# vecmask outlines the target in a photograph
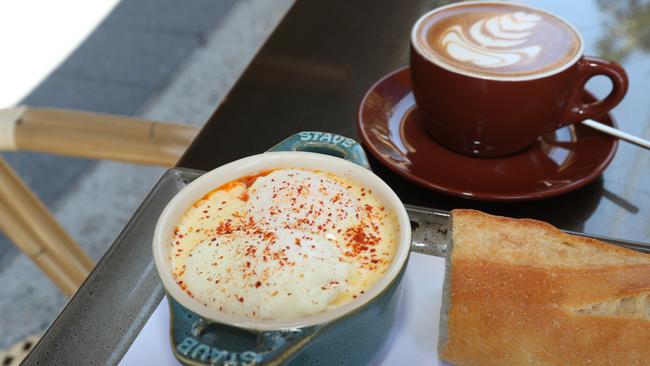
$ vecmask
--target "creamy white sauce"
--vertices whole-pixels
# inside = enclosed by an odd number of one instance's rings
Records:
[[[172,264],[176,281],[184,290],[202,304],[228,313],[262,319],[292,319],[321,312],[346,303],[369,289],[386,270],[393,256],[398,235],[397,220],[394,213],[388,212],[374,194],[355,183],[330,174],[302,169],[278,169],[257,178],[249,188],[245,179],[231,182],[210,193],[187,210],[177,227],[172,242]]]

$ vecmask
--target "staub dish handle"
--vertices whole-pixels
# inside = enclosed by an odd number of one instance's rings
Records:
[[[369,169],[371,169],[366,155],[360,144],[353,139],[331,133],[312,131],[303,131],[289,137],[271,148],[267,151],[300,151],[320,153],[345,159]]]
[[[311,327],[261,332],[249,331],[227,325],[205,320],[185,308],[173,299],[169,298],[170,308],[174,315],[172,319],[173,331],[177,333],[174,338],[181,340],[175,347],[176,356],[189,365],[209,365],[213,366],[240,365],[279,365],[284,363],[294,355],[296,351],[309,342],[318,334],[320,327],[316,326]],[[220,343],[217,347],[215,343]]]

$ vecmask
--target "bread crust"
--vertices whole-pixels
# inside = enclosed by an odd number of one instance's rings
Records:
[[[447,314],[447,339],[439,346],[440,358],[457,365],[650,365],[650,255],[606,244],[593,239],[569,235],[546,223],[534,220],[499,217],[472,210],[453,210],[452,214],[453,226],[453,248],[450,258],[450,307]]]

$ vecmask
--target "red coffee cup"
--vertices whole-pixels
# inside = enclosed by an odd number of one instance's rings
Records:
[[[478,157],[501,157],[516,153],[530,146],[542,135],[562,127],[607,113],[623,99],[628,87],[627,75],[621,66],[613,62],[583,55],[583,40],[574,27],[554,14],[529,6],[504,2],[463,2],[438,8],[422,16],[414,25],[411,36],[410,64],[413,90],[421,123],[436,141],[454,151]],[[591,103],[583,103],[579,97],[588,80],[597,75],[604,75],[611,80],[613,87],[607,98]]]

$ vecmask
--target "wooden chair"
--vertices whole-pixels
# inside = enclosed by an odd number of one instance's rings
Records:
[[[5,350],[0,350],[0,365],[5,366],[18,366],[21,362],[27,355],[38,341],[40,339],[40,335],[31,335],[13,345]]]
[[[25,150],[95,159],[109,159],[141,164],[173,166],[199,131],[197,127],[171,123],[165,123],[137,118],[56,109],[20,107],[0,109],[0,150],[10,151]],[[21,179],[6,161],[0,157],[0,230],[24,253],[68,296],[72,295],[81,284],[94,266],[93,261],[65,231],[45,206]]]

